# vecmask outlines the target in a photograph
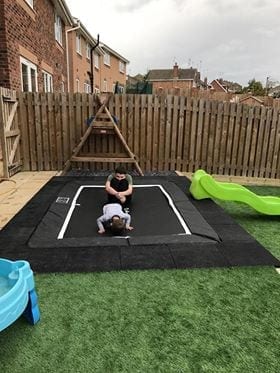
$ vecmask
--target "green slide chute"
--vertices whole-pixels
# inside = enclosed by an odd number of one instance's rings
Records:
[[[262,196],[257,195],[241,185],[234,183],[216,182],[214,178],[203,170],[197,170],[193,176],[190,188],[190,192],[194,198],[200,200],[200,199],[211,198],[219,199],[229,201],[241,202],[247,204],[260,213],[271,215],[280,215],[280,197]]]

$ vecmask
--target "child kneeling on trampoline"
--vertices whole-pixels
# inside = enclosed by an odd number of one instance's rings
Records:
[[[103,206],[103,215],[98,218],[97,221],[98,229],[99,227],[98,233],[101,234],[105,233],[105,227],[109,227],[113,235],[121,235],[125,229],[130,230],[134,228],[130,226],[131,216],[127,213],[122,212],[122,206],[118,203],[110,203]]]

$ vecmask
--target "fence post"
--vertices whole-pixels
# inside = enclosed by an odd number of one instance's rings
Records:
[[[6,126],[4,112],[3,93],[3,88],[0,87],[0,138],[1,142],[0,144],[2,152],[3,166],[3,177],[5,178],[9,178],[8,165],[8,161],[7,148],[5,132],[5,124]]]

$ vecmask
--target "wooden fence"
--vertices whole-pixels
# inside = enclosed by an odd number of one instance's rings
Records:
[[[14,174],[19,170],[21,165],[20,142],[20,133],[18,117],[18,102],[16,96],[16,92],[4,88],[0,88],[0,153],[1,171],[4,173],[0,177],[4,176],[6,179]]]
[[[145,171],[160,171],[175,170],[192,172],[199,168],[215,174],[258,177],[276,179],[280,179],[280,112],[276,109],[264,107],[250,107],[245,105],[208,100],[188,98],[184,96],[130,95],[113,95],[108,104],[109,110],[119,121],[119,127],[129,146],[139,159],[140,166]],[[17,93],[18,103],[17,115],[19,119],[21,136],[20,144],[22,165],[22,170],[61,170],[87,128],[89,119],[99,109],[95,95],[78,94]],[[109,154],[122,152],[113,135],[103,136],[92,135],[89,142],[81,149],[84,155],[105,152]],[[104,163],[100,164],[79,164],[79,166],[94,169],[112,169],[115,165]]]
[[[162,89],[158,89],[153,93],[160,95],[171,95],[186,96],[190,98],[202,99],[209,100],[214,100],[226,102],[230,102],[239,103],[242,99],[253,96],[248,93],[238,94],[230,92],[218,92],[209,89],[205,90],[193,87],[193,88],[184,89],[180,88]],[[254,96],[262,102],[264,106],[272,107],[280,110],[280,98],[275,98],[268,96]]]

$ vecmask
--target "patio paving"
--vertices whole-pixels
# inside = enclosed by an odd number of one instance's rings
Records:
[[[7,181],[5,180],[0,183],[0,228],[1,230],[33,196],[54,176],[56,176],[60,173],[56,171],[43,171],[41,172],[21,172],[16,174]]]

